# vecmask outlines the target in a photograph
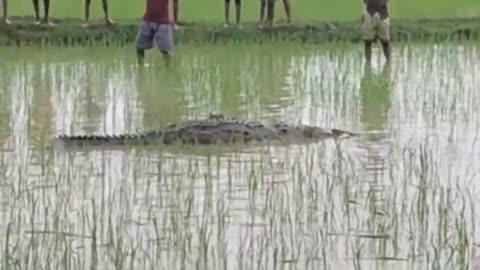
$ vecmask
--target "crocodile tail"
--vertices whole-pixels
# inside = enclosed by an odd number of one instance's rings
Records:
[[[64,142],[64,143],[71,144],[78,144],[76,143],[85,144],[91,144],[112,143],[121,143],[125,142],[129,140],[129,136],[127,135],[117,135],[99,136],[95,135],[91,136],[67,136],[61,135],[63,136],[58,136],[57,139]]]
[[[67,140],[90,141],[94,141],[117,140],[131,140],[144,139],[154,137],[159,137],[163,134],[163,130],[159,129],[157,130],[153,130],[135,134],[131,134],[109,135],[86,135],[75,136],[61,135],[57,137],[57,139],[64,140],[69,141]]]
[[[153,135],[160,136],[161,132],[147,132],[140,134],[131,134],[113,135],[99,136],[95,135],[89,136],[70,136],[62,135],[57,137],[56,139],[62,141],[63,143],[70,144],[117,144],[140,143],[146,143]]]
[[[61,140],[68,141],[99,141],[120,140],[126,140],[130,138],[133,138],[133,136],[125,135],[108,135],[104,136],[96,135],[92,135],[82,136],[84,135],[77,136],[73,136],[61,135],[57,137],[57,138]]]

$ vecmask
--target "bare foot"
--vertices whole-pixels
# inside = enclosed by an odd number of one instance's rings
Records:
[[[289,18],[285,18],[287,19],[280,19],[276,22],[279,24],[291,24],[291,19]]]
[[[3,18],[1,19],[0,20],[0,24],[10,25],[11,23],[9,19],[7,18]]]
[[[108,26],[112,26],[116,24],[111,18],[106,18],[105,20],[105,24]]]
[[[336,29],[335,25],[329,22],[326,22],[325,25],[328,31],[332,31]]]
[[[34,25],[40,25],[41,23],[41,19],[39,17],[35,17]]]
[[[47,26],[52,27],[54,26],[54,22],[53,24],[49,19],[43,19],[41,22],[42,25],[46,25]]]
[[[87,22],[85,22],[82,24],[81,25],[82,28],[87,28],[89,25],[89,23]]]

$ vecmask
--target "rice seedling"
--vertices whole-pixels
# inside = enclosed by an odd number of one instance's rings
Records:
[[[361,49],[353,45],[299,46],[287,43],[250,46],[239,44],[211,48],[180,47],[171,70],[165,70],[156,54],[149,55],[146,68],[140,69],[130,51],[120,48],[109,50],[100,48],[94,53],[79,48],[59,49],[52,55],[47,47],[38,53],[25,48],[15,50],[22,58],[5,56],[8,67],[0,66],[0,220],[1,264],[4,269],[42,268],[90,269],[277,269],[281,268],[322,269],[348,268],[355,269],[474,269],[478,265],[477,194],[476,181],[478,177],[478,101],[478,46],[474,44],[452,45],[400,45],[394,52],[395,64],[391,70],[382,72],[379,57],[375,53],[373,74],[366,73]],[[357,138],[337,141],[327,140],[315,144],[282,146],[275,145],[220,147],[163,146],[68,150],[51,147],[47,139],[59,133],[76,134],[136,132],[189,118],[206,116],[211,112],[221,112],[243,118],[270,120],[274,119],[355,130],[362,134]]]

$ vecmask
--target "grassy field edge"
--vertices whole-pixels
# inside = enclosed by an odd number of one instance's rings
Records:
[[[259,43],[269,41],[291,41],[319,43],[324,42],[361,42],[360,30],[358,21],[343,22],[305,21],[288,25],[279,23],[269,29],[258,29],[253,22],[243,24],[241,29],[235,26],[225,28],[222,24],[210,23],[185,23],[175,31],[175,43],[211,44],[235,42],[254,42]],[[0,25],[0,46],[9,46],[54,45],[63,46],[87,46],[92,45],[125,46],[130,45],[134,42],[139,22],[132,20],[119,21],[114,27],[107,27],[100,23],[95,23],[83,28],[79,19],[54,19],[55,27],[50,27],[33,24],[33,19],[26,17],[15,17],[11,19],[16,23],[9,25]],[[392,20],[391,35],[393,41],[432,41],[436,42],[466,40],[478,40],[480,36],[480,20],[475,18],[462,19],[458,18],[450,19],[407,19]]]

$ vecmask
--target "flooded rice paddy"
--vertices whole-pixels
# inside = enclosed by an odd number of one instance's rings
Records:
[[[391,69],[383,69],[380,51],[375,51],[375,64],[370,72],[365,68],[361,46],[306,46],[276,44],[259,46],[236,45],[206,48],[178,47],[171,70],[163,68],[160,56],[152,52],[147,55],[148,67],[137,67],[132,49],[22,49],[0,48],[0,259],[3,269],[393,269],[475,269],[479,267],[480,183],[480,146],[478,141],[480,122],[480,48],[470,44],[435,45],[431,44],[396,45]],[[362,133],[358,138],[335,141],[331,139],[308,145],[237,147],[170,147],[68,150],[51,147],[49,140],[57,134],[114,134],[139,131],[186,119],[206,116],[211,113],[222,113],[236,117],[267,121],[275,119],[343,129]]]

